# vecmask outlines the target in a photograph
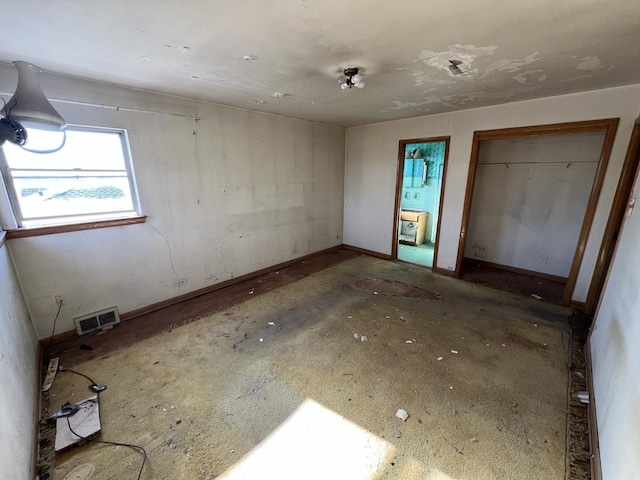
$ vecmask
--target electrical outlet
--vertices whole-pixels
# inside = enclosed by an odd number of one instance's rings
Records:
[[[68,304],[68,301],[66,295],[61,294],[55,296],[56,305],[59,306]]]
[[[185,286],[187,284],[187,280],[184,278],[177,280],[177,285],[178,287]]]

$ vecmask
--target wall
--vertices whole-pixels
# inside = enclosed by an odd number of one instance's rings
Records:
[[[604,142],[604,133],[578,134],[481,141],[465,251],[465,257],[566,278],[569,274]]]
[[[35,447],[34,410],[37,344],[36,332],[30,320],[27,309],[6,244],[0,247],[0,332],[0,385],[0,446],[0,478],[20,480],[33,478],[31,453]],[[0,237],[4,234],[0,230]]]
[[[436,264],[439,268],[455,270],[468,169],[474,131],[616,117],[621,119],[591,232],[586,247],[573,297],[576,302],[585,300],[627,145],[640,102],[640,85],[628,86],[514,103],[351,128],[347,129],[347,152],[345,178],[344,243],[384,254],[391,254],[398,141],[403,139],[451,135],[444,200],[441,212],[440,242]]]
[[[638,478],[640,470],[640,402],[640,383],[637,376],[640,371],[640,323],[638,315],[640,308],[640,251],[638,247],[640,235],[640,212],[637,205],[640,194],[640,182],[635,187],[636,207],[634,213],[626,219],[602,299],[595,318],[595,323],[590,340],[594,391],[602,471],[604,480],[632,479]]]
[[[70,303],[62,308],[56,332],[75,329],[72,318],[115,305],[124,313],[276,264],[342,244],[344,160],[344,129],[340,128],[172,97],[53,75],[43,75],[42,85],[55,106],[70,124],[127,128],[143,214],[149,216],[146,224],[9,240],[11,250],[39,336],[49,336],[56,311],[55,294],[66,294]],[[178,286],[178,279],[187,281],[185,286]]]

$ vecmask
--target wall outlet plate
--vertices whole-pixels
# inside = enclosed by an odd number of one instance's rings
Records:
[[[66,295],[61,294],[59,295],[55,295],[55,301],[57,306],[63,305],[67,305],[68,303],[68,301]]]

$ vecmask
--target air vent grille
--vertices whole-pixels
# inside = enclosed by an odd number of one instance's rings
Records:
[[[120,323],[120,319],[117,307],[112,307],[94,313],[74,318],[78,335],[82,335],[114,324]]]

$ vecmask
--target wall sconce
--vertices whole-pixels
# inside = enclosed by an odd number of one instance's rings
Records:
[[[344,68],[344,75],[338,78],[338,82],[342,90],[354,87],[362,89],[365,85],[364,81],[362,80],[362,76],[358,73],[359,69],[355,67]]]
[[[13,61],[14,65],[18,71],[18,83],[15,93],[0,111],[0,146],[7,140],[33,153],[49,153],[54,152],[62,148],[66,140],[66,122],[49,102],[43,92],[37,75],[41,72],[40,68],[30,63],[19,61]]]

